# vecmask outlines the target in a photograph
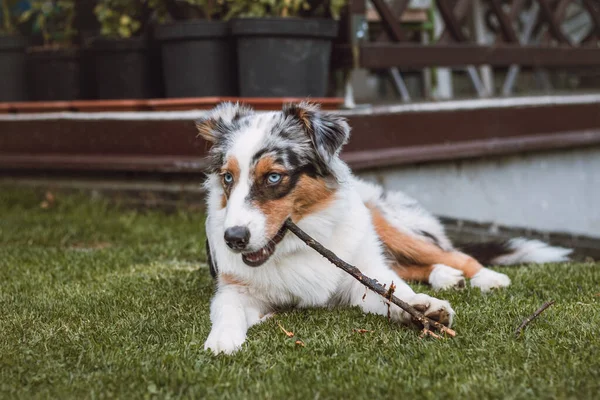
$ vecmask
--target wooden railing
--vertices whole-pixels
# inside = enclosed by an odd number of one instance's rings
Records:
[[[468,23],[474,0],[434,0],[434,5],[444,25],[443,32],[427,44],[411,41],[409,31],[401,21],[404,13],[408,12],[409,0],[369,0],[380,19],[383,32],[378,35],[370,35],[367,29],[367,0],[350,0],[343,22],[345,40],[336,47],[335,59],[338,66],[365,68],[369,69],[443,67],[475,66],[484,65],[497,66],[560,67],[600,66],[600,0],[480,0],[481,4],[487,8],[486,21],[495,33],[495,39],[492,43],[480,44]],[[561,24],[566,16],[567,8],[573,3],[586,12],[592,21],[589,33],[579,41],[574,41],[562,31]],[[518,18],[526,14],[525,22]],[[532,38],[537,38],[534,44]]]

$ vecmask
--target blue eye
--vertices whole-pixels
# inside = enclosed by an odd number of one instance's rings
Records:
[[[267,178],[269,183],[274,184],[275,184],[281,181],[282,177],[281,174],[277,173],[270,173]]]
[[[224,182],[229,184],[233,182],[234,179],[232,174],[230,173],[225,173],[223,176],[223,178]]]

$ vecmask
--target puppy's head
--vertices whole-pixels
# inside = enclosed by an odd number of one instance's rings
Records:
[[[249,266],[259,266],[268,260],[285,234],[284,223],[287,218],[297,221],[310,214],[323,209],[333,200],[337,187],[335,166],[342,146],[347,142],[350,130],[344,118],[320,111],[318,107],[308,103],[288,104],[279,112],[255,113],[252,109],[235,104],[226,103],[220,105],[196,122],[200,135],[212,144],[210,152],[210,173],[213,184],[210,190],[218,190],[221,195],[221,207],[225,209],[224,240],[232,251],[241,253],[243,261]]]

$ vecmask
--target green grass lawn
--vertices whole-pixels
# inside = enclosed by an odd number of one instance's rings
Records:
[[[282,314],[250,330],[247,345],[234,356],[213,356],[202,349],[210,328],[208,306],[214,288],[205,262],[203,216],[198,212],[127,211],[80,195],[57,195],[55,203],[42,209],[43,196],[35,191],[0,187],[0,398],[268,398],[279,399],[302,398],[570,398],[585,399],[600,398],[600,267],[592,263],[527,266],[502,269],[515,283],[510,288],[486,295],[472,289],[442,292],[437,296],[450,300],[457,313],[455,339],[419,339],[417,330],[391,324],[383,317],[362,314],[358,309],[294,311]],[[512,334],[521,321],[549,299],[557,302],[534,321],[518,339]],[[278,322],[305,343],[302,348],[280,330]],[[354,328],[370,330],[365,333],[353,332]]]

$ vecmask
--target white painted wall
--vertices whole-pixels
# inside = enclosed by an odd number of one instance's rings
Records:
[[[546,231],[572,233],[600,237],[600,147],[595,148],[547,153],[535,153],[524,155],[402,167],[360,174],[366,178],[382,183],[387,190],[401,190],[417,199],[437,215],[482,222],[489,222],[514,227],[531,228]]]

